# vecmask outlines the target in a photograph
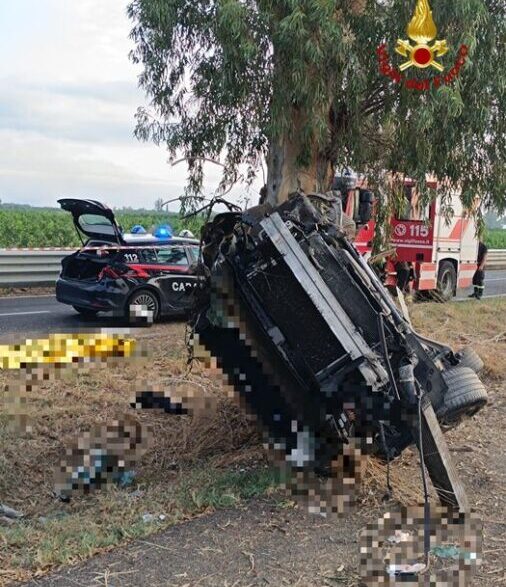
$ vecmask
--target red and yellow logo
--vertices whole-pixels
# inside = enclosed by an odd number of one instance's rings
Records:
[[[420,68],[426,68],[431,66],[441,72],[445,69],[435,58],[440,57],[448,52],[448,48],[446,40],[436,40],[432,46],[428,44],[435,39],[437,35],[437,29],[427,0],[418,0],[413,17],[407,27],[407,35],[415,44],[413,45],[407,40],[398,39],[395,51],[404,57],[408,57],[408,60],[401,64],[399,68],[402,72],[412,66]]]
[[[454,65],[446,75],[442,76],[438,75],[432,78],[418,79],[407,79],[403,72],[412,67],[420,69],[432,68],[441,73],[445,68],[440,59],[448,52],[449,48],[446,40],[437,40],[437,28],[432,15],[428,0],[417,0],[414,14],[407,27],[406,33],[409,39],[398,39],[395,51],[406,59],[398,68],[391,65],[389,55],[385,44],[381,45],[377,51],[381,73],[389,77],[396,83],[402,83],[410,89],[425,90],[445,84],[451,83],[459,73],[460,69],[466,60],[468,51],[466,46],[462,45],[459,50],[457,59]]]

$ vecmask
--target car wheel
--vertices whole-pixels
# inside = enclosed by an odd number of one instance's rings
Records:
[[[129,299],[127,305],[127,317],[129,322],[138,323],[153,323],[158,318],[160,310],[160,305],[156,294],[147,289],[140,289],[133,293]]]
[[[467,367],[471,369],[476,373],[478,373],[484,368],[484,364],[482,360],[478,354],[470,347],[465,347],[457,353],[457,356],[460,360],[459,367]]]
[[[98,311],[78,306],[73,306],[74,309],[82,316],[86,318],[93,318],[97,316]]]
[[[449,261],[445,261],[441,263],[438,274],[437,282],[437,286],[434,298],[438,301],[445,302],[450,301],[454,296],[457,284],[457,276],[454,265]]]
[[[448,387],[442,405],[437,411],[437,416],[443,425],[449,425],[457,423],[465,416],[470,417],[479,411],[488,401],[488,395],[485,387],[475,372],[468,367],[457,366],[443,371],[442,375]]]

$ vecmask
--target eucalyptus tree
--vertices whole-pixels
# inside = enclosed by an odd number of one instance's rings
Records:
[[[261,160],[267,160],[267,191],[270,201],[281,201],[298,186],[308,191],[328,189],[335,170],[347,165],[376,178],[381,171],[405,174],[419,181],[424,191],[426,173],[445,178],[441,189],[459,188],[467,205],[478,195],[485,204],[505,209],[506,79],[505,55],[506,3],[502,0],[452,0],[387,0],[133,0],[127,9],[133,24],[131,35],[135,45],[131,58],[143,66],[139,81],[150,102],[138,110],[136,136],[166,145],[172,154],[183,153],[189,163],[189,190],[198,193],[203,179],[203,158],[224,158],[223,187],[235,180],[239,168],[247,168],[248,179],[257,175]]]

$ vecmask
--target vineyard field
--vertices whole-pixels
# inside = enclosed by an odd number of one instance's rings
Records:
[[[506,230],[498,229],[490,229],[486,231],[485,242],[489,249],[506,249]]]
[[[31,247],[67,247],[78,246],[80,242],[72,221],[71,215],[58,209],[16,209],[4,208],[0,207],[0,248]],[[177,234],[182,228],[189,228],[197,235],[202,221],[197,219],[184,223],[177,214],[160,212],[124,211],[117,211],[115,217],[126,233],[136,224],[141,224],[148,230],[159,224],[169,223]],[[490,249],[506,249],[506,230],[496,229],[488,229],[485,235],[485,242]]]
[[[45,209],[41,210],[33,209],[13,210],[0,208],[0,248],[33,247],[66,247],[79,246],[80,242],[70,214],[57,209],[53,210]],[[195,220],[191,226],[186,226],[177,215],[168,213],[146,212],[125,212],[117,211],[116,219],[126,233],[136,224],[142,224],[148,231],[157,225],[169,223],[176,233],[184,227],[188,227],[195,232]]]

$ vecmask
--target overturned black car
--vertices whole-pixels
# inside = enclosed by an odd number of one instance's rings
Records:
[[[81,249],[63,259],[61,273],[56,285],[56,297],[59,302],[70,305],[84,317],[95,317],[100,311],[134,322],[152,322],[162,316],[186,314],[192,305],[192,292],[199,280],[194,271],[198,261],[199,242],[194,239],[177,237],[161,239],[148,234],[124,234],[116,221],[113,211],[99,202],[91,200],[63,199],[58,201],[63,209],[71,213],[77,231],[84,243]]]
[[[293,469],[323,470],[337,458],[351,438],[363,438],[365,450],[393,458],[414,442],[418,447],[441,502],[464,510],[468,508],[465,493],[453,466],[441,427],[453,426],[485,405],[488,395],[476,373],[483,365],[470,348],[457,354],[451,348],[417,334],[376,275],[341,231],[342,217],[339,199],[331,195],[296,194],[275,209],[265,205],[242,212],[233,211],[218,215],[204,228],[202,253],[207,286],[199,290],[194,320],[194,349],[213,358],[229,384],[233,386],[242,406],[257,418],[271,448],[281,454]]]

